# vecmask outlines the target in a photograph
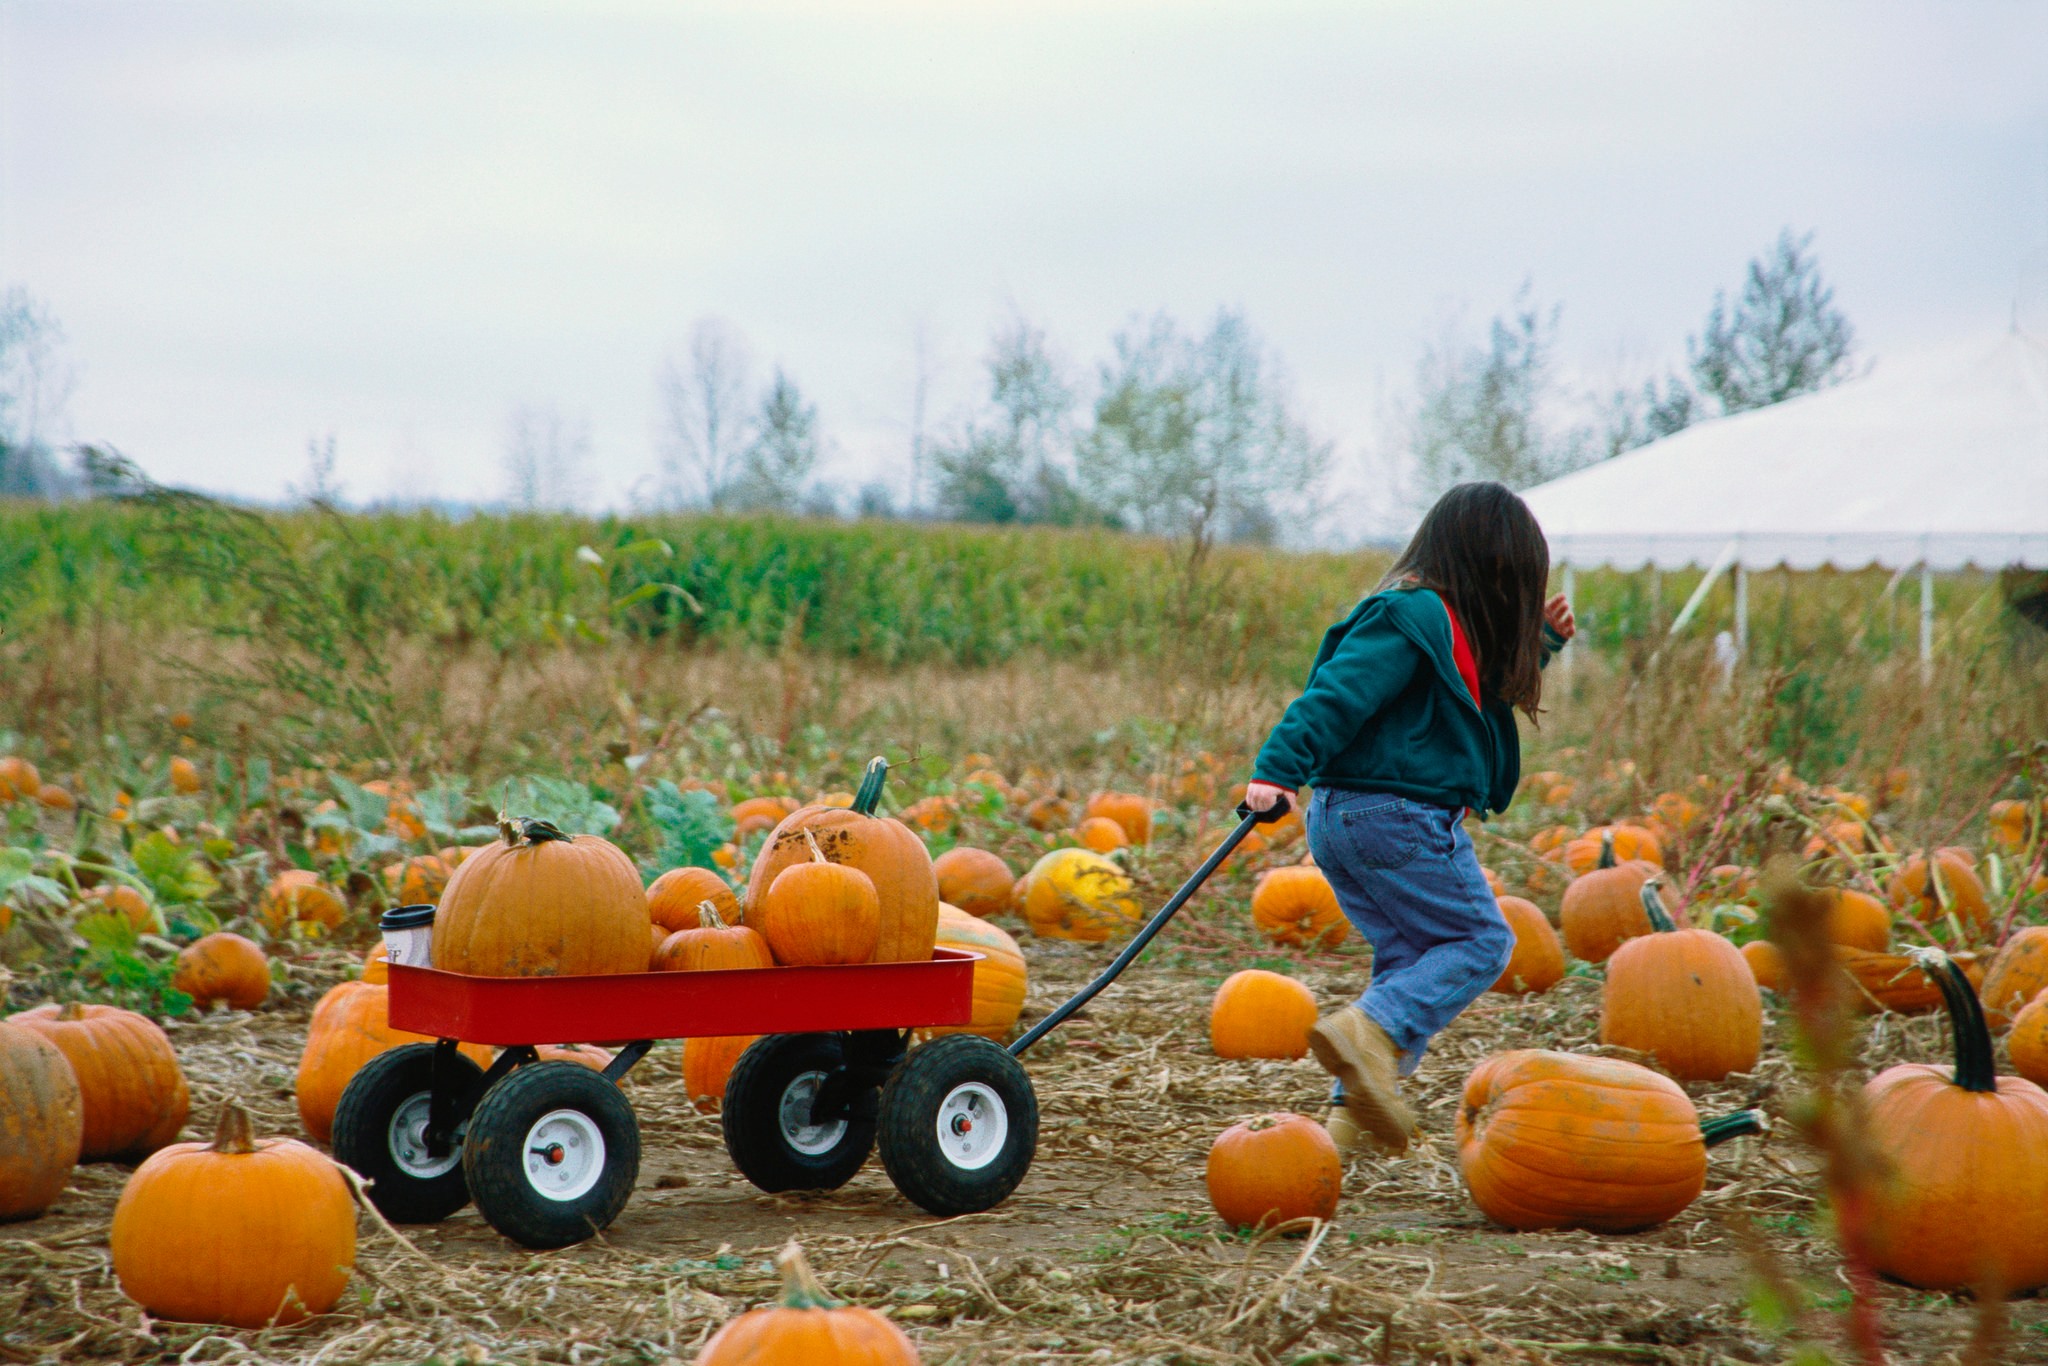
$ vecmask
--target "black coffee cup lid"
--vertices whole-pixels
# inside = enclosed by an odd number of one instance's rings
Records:
[[[406,930],[430,926],[434,921],[437,907],[432,904],[416,904],[393,908],[382,915],[379,921],[379,930]]]

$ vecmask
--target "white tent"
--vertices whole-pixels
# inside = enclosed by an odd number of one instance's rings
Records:
[[[2048,347],[2015,331],[1965,363],[1905,374],[1883,366],[1863,378],[1766,408],[1703,423],[1648,446],[1529,490],[1523,494],[1544,528],[1554,560],[1569,567],[1668,568],[1707,564],[1710,572],[1673,627],[1680,628],[1717,577],[1731,566],[1737,571],[1737,637],[1744,635],[1745,570],[1769,566],[1922,569],[1922,654],[1931,651],[1931,571],[2020,564],[2048,569]]]

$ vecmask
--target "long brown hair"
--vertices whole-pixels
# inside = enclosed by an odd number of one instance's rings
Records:
[[[1547,542],[1533,514],[1515,493],[1496,482],[1472,482],[1454,486],[1433,505],[1378,588],[1418,585],[1437,591],[1458,615],[1477,657],[1482,695],[1499,698],[1535,717],[1541,697],[1542,612],[1550,565]]]

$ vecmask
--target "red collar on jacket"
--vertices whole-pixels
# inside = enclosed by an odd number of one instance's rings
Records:
[[[1475,706],[1481,706],[1479,674],[1476,658],[1467,635],[1457,614],[1445,599],[1444,603],[1452,634],[1454,662]]]

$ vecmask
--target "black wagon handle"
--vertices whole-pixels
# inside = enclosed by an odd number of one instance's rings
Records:
[[[1291,805],[1278,803],[1262,812],[1255,812],[1242,802],[1236,809],[1240,823],[1143,926],[1101,974],[1007,1047],[1012,1057],[1020,1056],[1113,982],[1257,825],[1275,822],[1287,814]]]

